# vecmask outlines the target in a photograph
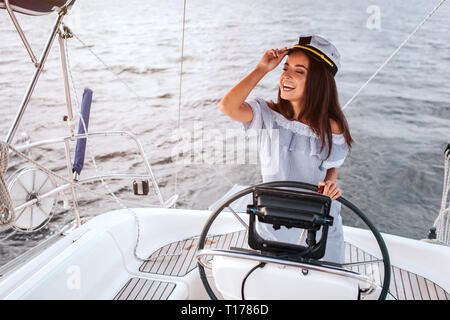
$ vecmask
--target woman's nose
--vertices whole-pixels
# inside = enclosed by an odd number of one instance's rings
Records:
[[[284,70],[286,71],[283,71],[282,76],[284,78],[292,80],[292,77],[288,70]]]

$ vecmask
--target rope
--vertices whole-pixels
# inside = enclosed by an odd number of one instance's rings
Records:
[[[87,127],[83,117],[81,113],[81,109],[79,109],[78,112],[84,131],[86,134],[86,149],[88,152],[96,173],[100,178],[101,184],[106,190],[109,196],[123,209],[127,210],[134,218],[136,229],[136,239],[135,244],[133,250],[133,254],[136,259],[142,262],[145,262],[159,258],[161,256],[166,256],[164,255],[159,255],[150,259],[151,258],[143,258],[139,257],[137,253],[137,249],[139,245],[141,232],[140,223],[138,216],[134,211],[123,203],[115,194],[111,189],[108,184],[103,178],[99,171],[98,166],[96,162],[95,157],[91,150],[89,146],[89,137]],[[67,39],[66,40],[66,57],[68,64],[69,74],[71,78],[72,87],[77,105],[81,106],[78,99],[77,92],[70,65],[70,61],[68,52]],[[97,55],[96,56],[100,61],[101,59]],[[109,66],[105,66],[110,70]]]
[[[186,15],[186,0],[184,0],[183,16],[182,31],[181,57],[180,70],[179,81],[179,85],[178,108],[178,120],[177,122],[178,138],[180,133],[181,119],[181,110],[182,86],[183,76],[182,78],[183,72],[184,50],[185,29]],[[222,173],[218,171],[215,167],[208,162],[205,163],[211,168],[219,175],[223,177],[225,181],[229,183],[233,187],[234,183]],[[175,189],[174,193],[177,194],[178,176],[178,170],[176,170],[175,175]],[[175,202],[174,208],[177,206]]]
[[[181,116],[181,107],[182,89],[182,85],[183,77],[182,79],[183,72],[184,50],[184,38],[185,32],[186,10],[186,0],[184,0],[183,13],[182,33],[181,54],[180,68],[179,83],[179,88],[178,107],[178,111],[177,132],[177,137],[179,140],[180,136]],[[178,170],[175,170],[175,177],[174,194],[177,194],[178,174]],[[174,208],[176,208],[176,203],[175,201]]]
[[[178,129],[180,127],[181,113],[181,107],[182,87],[182,77],[183,71],[184,51],[184,42],[185,30],[186,10],[186,0],[184,0],[183,14],[182,33],[181,57],[180,66],[179,85],[179,89],[178,110],[178,121],[177,125]]]
[[[4,142],[0,141],[0,225],[8,225],[15,220],[15,214],[14,209],[10,195],[4,179],[4,176],[7,170],[8,166],[8,145]]]
[[[105,68],[115,76],[115,78],[128,88],[135,96],[138,100],[143,101],[145,101],[133,88],[116,73],[113,70],[110,66],[91,49],[91,46],[87,45],[82,39],[71,30],[63,23],[61,23],[64,28],[68,28],[71,32],[74,38],[78,40],[84,48],[88,50]]]
[[[342,108],[342,110],[343,110],[348,107],[348,106],[361,92],[376,76],[384,67],[403,47],[409,40],[422,26],[439,8],[446,0],[441,0],[439,4],[432,10],[414,30],[394,51],[371,76],[355,93],[347,102]]]

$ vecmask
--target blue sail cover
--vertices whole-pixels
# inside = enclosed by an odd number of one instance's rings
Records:
[[[53,12],[55,7],[59,8],[63,7],[67,3],[69,3],[69,7],[74,4],[75,0],[10,0],[9,3],[13,11],[25,14],[34,16],[47,14]],[[5,10],[6,6],[4,0],[0,0],[0,8]]]
[[[78,134],[84,134],[85,132],[84,128],[86,127],[86,131],[88,131],[89,119],[93,93],[91,89],[85,88],[83,95],[82,101],[81,112],[81,116],[84,121],[84,126],[81,118],[79,123]],[[76,172],[79,176],[84,165],[85,154],[86,148],[86,138],[78,139],[76,145],[74,162],[72,172]]]

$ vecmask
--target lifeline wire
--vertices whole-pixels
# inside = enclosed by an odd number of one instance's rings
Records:
[[[157,255],[156,257],[150,258],[143,258],[139,257],[137,253],[137,249],[139,245],[141,231],[140,228],[140,222],[137,213],[130,208],[121,201],[115,194],[111,189],[106,181],[101,176],[99,172],[95,157],[92,152],[88,144],[89,139],[86,124],[80,110],[79,109],[78,113],[80,117],[80,121],[82,124],[86,137],[86,148],[88,151],[96,173],[100,178],[102,186],[106,189],[109,194],[119,206],[128,211],[134,218],[137,232],[136,237],[135,245],[133,249],[133,254],[136,259],[143,262],[151,261],[158,258],[162,256],[170,256],[170,254]],[[77,105],[81,105],[78,100],[77,93],[74,83],[75,83],[72,74],[68,55],[68,51],[67,38],[66,41],[66,56],[68,63],[69,72],[71,79],[72,87]]]
[[[140,223],[137,214],[133,210],[128,207],[117,197],[103,178],[101,178],[101,184],[107,191],[109,196],[113,198],[122,208],[130,212],[135,219],[135,221],[137,232],[136,242],[133,251],[135,258],[143,262],[156,259],[163,256],[179,255],[177,254],[167,254],[159,255],[156,257],[146,259],[142,258],[137,255],[137,249],[139,245],[140,235]],[[115,77],[134,93],[137,98],[141,97],[135,92],[131,86],[130,86],[118,76],[106,62],[101,58],[79,37],[75,33],[71,32],[74,37],[93,55],[105,66],[107,70],[111,72]],[[179,110],[178,115],[178,129],[180,125],[181,94],[182,72],[182,65],[184,54],[184,40],[185,18],[186,0],[184,2],[184,7],[182,47],[181,67],[180,76]],[[77,104],[80,105],[77,97],[77,91],[75,87],[70,65],[68,61],[69,72],[72,82],[72,86]],[[86,148],[87,148],[96,173],[99,174],[95,158],[86,142]],[[79,112],[81,122],[86,133],[86,140],[88,143],[88,136],[85,123],[83,118]],[[66,42],[66,57],[69,62],[67,42]],[[62,25],[66,28],[68,26]],[[174,206],[175,209],[176,202]],[[176,185],[175,190],[176,192]]]
[[[109,71],[123,84],[141,101],[145,100],[133,89],[133,88],[116,73],[114,72],[110,66],[91,49],[89,45],[88,45],[78,36],[71,30],[71,33],[82,45],[85,48]],[[60,23],[63,27],[67,27],[64,23]]]
[[[186,0],[184,0],[183,16],[182,33],[181,57],[180,69],[179,86],[179,90],[178,113],[178,123],[177,121],[178,139],[180,134],[181,116],[181,109],[182,87],[182,76],[183,72],[184,50],[185,27],[186,13]],[[217,169],[206,160],[206,164],[211,168],[218,174],[224,178],[229,184],[233,186],[235,184],[223,174],[217,171]],[[175,170],[175,189],[174,194],[177,194],[177,192],[178,170]],[[176,208],[176,201],[173,207]]]
[[[177,139],[181,138],[180,137],[180,131],[181,109],[182,86],[182,84],[183,64],[184,56],[184,41],[185,29],[186,7],[186,0],[184,0],[183,14],[182,33],[181,55],[180,67],[179,88],[178,110],[177,132]],[[174,194],[177,194],[177,192],[178,170],[176,168],[175,173],[175,187]],[[175,209],[176,207],[176,202],[175,200],[174,207]],[[177,154],[177,159],[179,158]]]
[[[375,77],[384,67],[402,48],[409,40],[422,26],[439,8],[446,0],[441,0],[439,4],[428,14],[425,18],[414,30],[394,51],[383,63],[372,75],[355,93],[342,108],[343,111],[360,93]]]

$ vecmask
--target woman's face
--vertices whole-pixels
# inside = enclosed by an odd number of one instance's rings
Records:
[[[283,72],[280,77],[279,83],[281,95],[281,98],[287,100],[291,102],[301,102],[303,99],[306,80],[309,70],[309,58],[306,54],[301,51],[295,51],[288,55],[286,62],[283,67]]]

